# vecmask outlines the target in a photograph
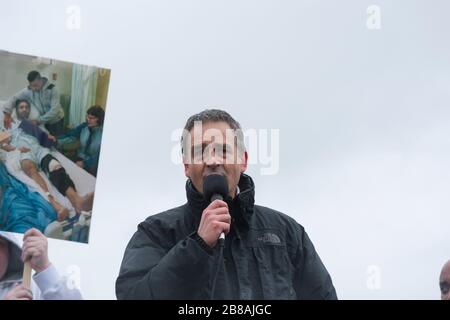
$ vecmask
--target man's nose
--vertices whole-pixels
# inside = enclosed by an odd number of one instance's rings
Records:
[[[205,163],[207,166],[211,166],[213,167],[218,166],[223,164],[223,157],[217,152],[214,149],[209,152],[207,152],[205,159]]]

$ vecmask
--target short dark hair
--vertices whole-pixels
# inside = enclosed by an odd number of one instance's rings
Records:
[[[27,78],[28,82],[30,82],[30,83],[36,80],[41,78],[41,76],[39,72],[34,70],[28,73]]]
[[[105,113],[103,108],[101,106],[95,105],[94,105],[87,110],[87,114],[91,115],[97,118],[98,120],[98,125],[103,125]]]
[[[196,122],[200,122],[204,123],[209,122],[226,122],[235,132],[237,140],[238,151],[242,153],[245,149],[244,142],[244,138],[241,126],[229,113],[223,110],[217,109],[206,109],[202,111],[189,117],[185,125],[181,139],[182,154],[185,150],[183,144],[188,142],[184,140],[184,135],[192,130]]]
[[[218,109],[207,109],[193,115],[188,119],[184,128],[188,131],[191,131],[196,121],[201,121],[202,123],[209,122],[220,122],[222,121],[227,123],[231,128],[236,130],[241,128],[240,124],[228,113],[226,111]]]
[[[24,102],[27,104],[29,109],[31,108],[29,101],[25,99],[18,99],[17,101],[16,99],[15,106],[16,112],[17,110],[19,105]]]

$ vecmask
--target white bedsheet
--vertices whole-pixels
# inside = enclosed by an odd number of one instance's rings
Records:
[[[52,155],[59,161],[73,181],[78,194],[82,196],[95,190],[95,178],[87,172],[81,168],[80,168],[70,160],[60,153],[56,151],[52,151]],[[20,151],[16,150],[11,152],[3,152],[3,155],[6,167],[9,173],[17,179],[27,185],[31,191],[40,193],[44,199],[48,199],[43,189],[33,180],[24,173],[20,166]],[[50,193],[59,203],[70,210],[70,217],[74,217],[76,213],[68,198],[63,195],[53,186],[44,173],[40,171],[41,175],[46,182]]]

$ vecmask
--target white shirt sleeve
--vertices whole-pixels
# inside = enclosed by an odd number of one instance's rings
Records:
[[[44,300],[81,300],[82,298],[80,291],[76,288],[69,288],[69,280],[65,277],[61,277],[55,267],[51,263],[48,268],[41,272],[34,275],[33,279],[36,284],[41,292],[40,298]]]

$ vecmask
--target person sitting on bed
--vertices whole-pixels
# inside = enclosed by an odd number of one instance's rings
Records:
[[[29,102],[25,100],[18,100],[16,103],[16,111],[19,122],[17,125],[13,125],[9,132],[12,134],[8,142],[2,144],[1,148],[8,152],[16,150],[20,150],[20,163],[21,169],[43,189],[47,196],[50,203],[54,208],[58,214],[58,220],[64,220],[69,213],[68,209],[59,204],[49,192],[48,186],[38,171],[38,165],[45,173],[51,182],[61,194],[67,196],[77,213],[92,210],[93,192],[82,197],[77,193],[73,182],[59,161],[50,154],[50,150],[39,143],[45,141],[44,137],[45,133],[36,125],[27,120],[30,110]],[[34,132],[34,135],[30,135],[29,132]],[[48,141],[52,139],[47,136]],[[31,127],[24,130],[21,128],[26,128]],[[40,137],[39,141],[36,136]],[[23,125],[27,122],[27,126]]]
[[[31,109],[29,101],[24,99],[16,100],[15,107],[16,113],[18,120],[18,127],[24,131],[25,133],[35,137],[38,141],[40,145],[46,148],[50,148],[56,145],[56,138],[44,130],[33,121],[29,119]]]
[[[77,151],[77,158],[75,160],[76,164],[90,173],[95,176],[97,175],[98,165],[101,143],[104,118],[105,113],[102,107],[98,106],[92,106],[87,110],[86,121],[78,126],[70,130],[66,133],[57,137],[58,146],[62,146],[73,141],[78,140],[81,146]]]

